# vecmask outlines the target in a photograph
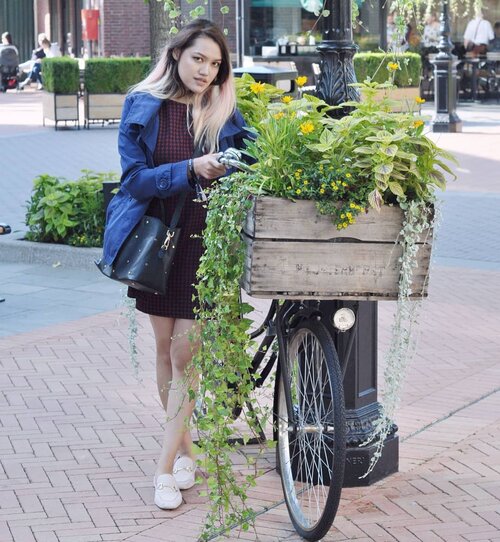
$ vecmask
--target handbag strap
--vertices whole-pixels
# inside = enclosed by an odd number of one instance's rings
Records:
[[[171,221],[168,227],[172,229],[176,228],[180,218],[183,209],[187,198],[187,192],[183,192],[180,197],[178,201]],[[164,199],[160,199],[161,206],[162,210],[162,220],[166,225],[166,216],[165,203]]]

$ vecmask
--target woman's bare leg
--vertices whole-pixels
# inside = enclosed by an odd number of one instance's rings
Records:
[[[165,412],[167,411],[168,398],[172,377],[172,368],[170,354],[172,338],[175,320],[176,319],[150,315],[150,319],[155,337],[156,347],[156,365],[157,385],[160,398]]]
[[[189,370],[195,347],[188,336],[194,328],[195,320],[175,319],[170,349],[170,356],[172,372],[171,384],[168,395],[166,414],[167,416],[162,449],[158,463],[157,473],[172,473],[174,461],[179,450],[184,454],[192,457],[192,442],[187,430],[189,420],[192,414],[195,402],[188,399],[188,390],[196,387],[196,380],[193,373]]]

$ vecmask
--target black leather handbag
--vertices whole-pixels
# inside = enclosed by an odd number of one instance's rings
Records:
[[[111,265],[104,264],[102,259],[95,262],[100,271],[107,277],[142,291],[163,295],[167,293],[167,283],[169,274],[178,244],[181,228],[177,226],[187,196],[185,192],[179,199],[170,226],[165,225],[165,206],[164,201],[160,200],[162,211],[162,219],[146,215],[141,220],[134,228],[121,247],[114,261]]]

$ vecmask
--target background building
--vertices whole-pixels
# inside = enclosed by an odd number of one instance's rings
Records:
[[[29,58],[36,42],[37,33],[44,32],[59,45],[63,54],[71,54],[80,57],[86,54],[105,56],[141,56],[150,54],[150,31],[149,6],[142,0],[0,0],[0,32],[11,31],[23,59]],[[322,30],[320,22],[317,26],[315,13],[324,2],[320,0],[221,0],[231,11],[223,18],[220,12],[220,0],[207,0],[206,4],[200,0],[191,4],[184,0],[179,0],[184,14],[200,3],[204,4],[206,15],[228,29],[228,36],[236,63],[241,63],[244,56],[260,57],[264,54],[270,57],[279,56],[280,50],[273,50],[277,43],[299,43],[299,52],[305,55],[316,55],[313,45],[304,34],[310,30],[319,39]],[[362,49],[377,48],[384,40],[387,0],[354,0],[358,2],[362,24],[355,27],[355,38]],[[81,9],[98,9],[98,39],[90,42],[82,35]],[[500,19],[500,2],[496,0],[485,0],[484,16],[493,24]],[[452,16],[452,40],[461,42],[468,17]],[[436,13],[439,13],[440,2],[436,1]]]

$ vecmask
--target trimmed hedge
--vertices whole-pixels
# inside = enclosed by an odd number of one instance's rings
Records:
[[[146,76],[149,71],[151,61],[149,57],[133,57],[129,58],[98,58],[88,59],[85,64],[85,88],[88,93],[95,94],[126,94],[131,86],[138,83]]]
[[[49,92],[61,94],[74,94],[78,92],[79,88],[79,66],[77,60],[69,57],[55,57],[53,58],[44,58],[42,61],[42,75],[45,89]]]
[[[368,53],[359,53],[354,56],[354,66],[357,82],[363,82],[368,76],[373,81],[380,83],[387,81],[389,73],[386,66],[390,62],[398,62],[401,68],[395,72],[395,84],[399,87],[419,86],[422,70],[422,64],[420,55],[416,53],[406,52],[401,54],[366,52]]]

